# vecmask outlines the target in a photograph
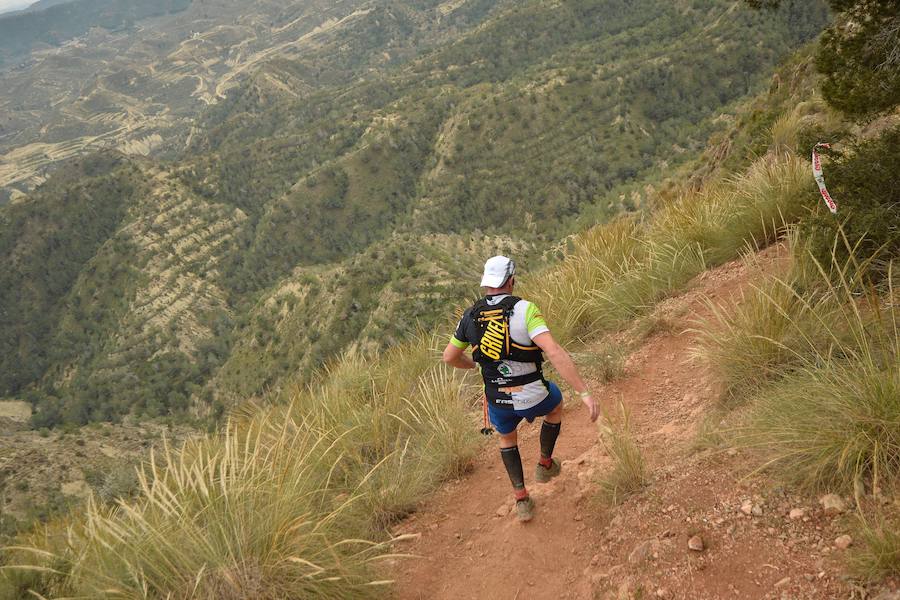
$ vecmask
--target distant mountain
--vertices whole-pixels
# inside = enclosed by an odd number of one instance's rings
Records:
[[[818,33],[828,16],[822,3],[788,3],[777,12],[755,12],[724,0],[439,1],[419,0],[271,2],[221,6],[223,13],[202,17],[209,6],[197,0],[179,17],[162,17],[104,49],[102,44],[45,56],[21,71],[21,90],[32,89],[38,73],[61,73],[76,54],[75,69],[85,69],[118,44],[143,62],[100,74],[63,107],[34,104],[53,117],[43,127],[6,133],[11,177],[30,170],[46,182],[0,209],[0,352],[0,394],[27,398],[36,409],[35,424],[81,423],[137,415],[213,415],[236,402],[298,381],[349,347],[371,352],[391,346],[421,325],[432,325],[472,294],[483,257],[509,251],[533,268],[545,248],[586,222],[602,221],[652,200],[656,183],[695,158],[734,107],[765,84],[777,62]],[[72,140],[107,139],[111,149],[48,169],[61,156],[79,157],[91,144]],[[202,113],[183,99],[209,101]],[[152,152],[134,150],[142,134]]]
[[[76,1],[78,0],[39,0],[28,6],[26,10],[29,12],[35,12],[39,11],[44,10],[51,7],[70,2]]]
[[[29,13],[38,12],[57,5],[71,2],[76,0],[10,0],[6,3],[0,2],[0,15],[8,15],[12,13]]]
[[[4,1],[0,1],[0,15],[16,12],[27,9],[34,0],[8,0]]]
[[[150,17],[179,12],[187,8],[192,0],[71,0],[63,2],[56,0],[44,0],[45,4],[41,6],[32,6],[25,10],[0,16],[0,64],[11,61],[41,46],[59,46],[74,38],[84,34],[94,27],[114,31],[133,26],[136,21]]]

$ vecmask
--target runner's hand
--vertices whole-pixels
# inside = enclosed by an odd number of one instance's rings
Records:
[[[599,405],[595,401],[589,392],[581,396],[582,400],[586,406],[589,410],[591,422],[595,422],[597,419],[600,413]]]

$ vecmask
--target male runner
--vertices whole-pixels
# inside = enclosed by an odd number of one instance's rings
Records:
[[[540,433],[540,460],[536,466],[535,480],[543,484],[560,473],[560,463],[551,456],[561,429],[562,411],[562,396],[558,387],[544,378],[541,367],[544,353],[562,377],[579,395],[589,410],[591,422],[596,421],[600,410],[579,375],[570,355],[554,340],[537,305],[512,295],[515,282],[515,263],[505,256],[495,256],[486,261],[481,285],[486,295],[465,312],[443,354],[443,361],[456,368],[473,369],[480,364],[490,419],[499,434],[501,457],[514,489],[518,519],[525,523],[533,518],[534,504],[526,489],[521,458],[517,445],[517,426],[523,418],[531,422],[538,416],[544,417]],[[473,349],[471,359],[463,353],[471,345]]]

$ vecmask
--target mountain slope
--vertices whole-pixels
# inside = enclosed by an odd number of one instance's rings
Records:
[[[14,294],[3,298],[8,330],[0,395],[26,395],[37,409],[33,420],[40,425],[118,418],[125,414],[215,415],[234,402],[280,388],[354,346],[373,352],[445,317],[447,310],[473,293],[479,262],[493,252],[513,251],[525,267],[540,265],[545,247],[589,221],[603,221],[620,212],[643,208],[650,186],[696,158],[708,135],[724,125],[722,115],[761,85],[775,62],[817,30],[827,15],[821,4],[790,4],[778,12],[761,14],[718,1],[678,3],[583,0],[564,4],[535,0],[525,3],[377,2],[333,23],[326,13],[300,12],[293,21],[324,27],[303,44],[286,43],[241,60],[247,76],[193,124],[185,149],[172,161],[111,156],[110,177],[128,177],[131,191],[100,188],[90,196],[114,213],[108,230],[87,233],[87,241],[67,229],[62,244],[82,243],[60,276],[42,271],[43,252],[16,250],[15,268],[3,274],[10,290],[33,278],[35,317],[23,323],[14,318],[25,302]],[[91,218],[94,207],[66,200],[82,183],[78,174],[60,174],[28,197],[1,209],[19,224],[4,228],[4,248],[37,247],[44,242],[22,233],[38,227],[45,203],[60,207],[52,219],[77,224]]]
[[[0,67],[0,204],[35,188],[60,161],[101,149],[116,149],[135,156],[179,151],[191,137],[193,122],[207,106],[216,104],[266,64],[280,64],[265,75],[267,85],[280,93],[295,97],[324,86],[346,83],[361,75],[399,63],[483,18],[495,3],[482,0],[454,8],[453,2],[420,2],[355,0],[290,2],[282,0],[248,3],[225,0],[176,3],[182,11],[172,15],[157,15],[150,3],[133,14],[134,3],[119,0],[110,7],[91,0],[79,0],[37,12],[0,17],[0,40],[0,55],[21,36],[32,45],[36,30],[46,32],[48,42]]]

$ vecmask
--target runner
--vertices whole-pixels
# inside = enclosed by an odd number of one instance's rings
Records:
[[[536,466],[535,479],[541,484],[560,474],[560,463],[551,456],[561,429],[562,411],[562,395],[558,387],[544,378],[541,367],[544,353],[562,377],[579,395],[589,410],[591,422],[596,421],[600,410],[579,375],[570,356],[553,338],[538,307],[532,303],[512,295],[515,284],[515,263],[505,256],[495,256],[486,261],[481,285],[486,295],[465,312],[443,354],[444,362],[459,369],[473,369],[480,364],[490,421],[499,433],[501,457],[514,489],[518,519],[525,523],[533,518],[534,504],[526,489],[522,463],[517,444],[517,426],[523,418],[532,423],[536,417],[544,417],[540,433],[540,460]],[[463,353],[471,345],[473,349],[471,359]]]

